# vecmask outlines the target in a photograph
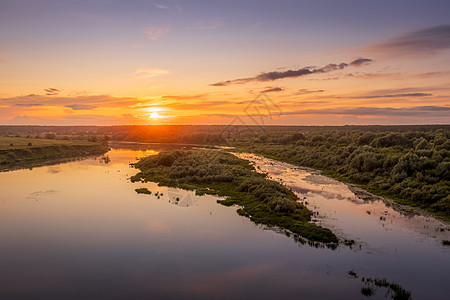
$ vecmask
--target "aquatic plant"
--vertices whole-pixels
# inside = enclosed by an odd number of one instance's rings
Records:
[[[150,195],[153,193],[146,188],[138,188],[134,190],[139,194],[146,194]]]

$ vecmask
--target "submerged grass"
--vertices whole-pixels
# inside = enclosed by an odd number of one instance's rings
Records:
[[[305,243],[304,238],[309,240],[316,247],[315,241],[326,244],[331,248],[336,248],[338,241],[337,237],[328,229],[319,226],[314,223],[310,223],[312,212],[298,202],[297,196],[291,191],[277,182],[267,179],[265,175],[256,172],[249,162],[238,158],[231,154],[212,150],[176,150],[161,153],[143,159],[135,166],[142,171],[132,177],[132,181],[152,181],[157,182],[161,185],[181,188],[191,190],[196,190],[196,194],[212,194],[226,197],[226,199],[217,201],[226,206],[236,205],[240,207],[237,212],[257,224],[261,224],[286,230],[288,236],[293,234],[295,240]]]

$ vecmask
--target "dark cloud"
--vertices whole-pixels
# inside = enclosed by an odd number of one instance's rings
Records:
[[[314,90],[304,89],[300,89],[299,91],[294,94],[297,95],[302,95],[316,93],[321,93],[325,91],[323,90]]]
[[[4,98],[0,98],[0,106],[15,106],[20,107],[33,106],[37,106],[33,104],[41,104],[41,106],[63,106],[70,105],[77,103],[89,104],[90,106],[103,107],[123,107],[133,105],[141,101],[141,100],[131,97],[115,97],[108,95],[97,95],[69,97],[53,96],[29,94],[31,95]]]
[[[349,63],[350,66],[361,66],[369,64],[374,60],[365,58],[360,58],[358,59],[357,59]]]
[[[307,75],[318,73],[326,73],[338,70],[342,70],[350,65],[353,66],[358,66],[366,63],[360,63],[359,65],[354,61],[363,60],[370,60],[361,58],[351,62],[350,64],[344,63],[336,64],[332,63],[320,68],[314,67],[305,67],[300,69],[294,70],[281,71],[263,72],[253,77],[243,78],[214,83],[209,86],[226,86],[232,84],[243,84],[249,82],[257,81],[261,82],[268,81],[272,81],[285,78],[294,78]]]
[[[284,90],[283,88],[279,87],[272,88],[268,87],[267,89],[262,91],[263,93],[274,92],[279,92]]]
[[[430,93],[416,92],[412,93],[407,93],[387,94],[372,95],[354,96],[344,97],[340,96],[338,97],[334,97],[332,98],[349,99],[368,99],[387,98],[397,98],[416,97],[423,97],[432,96],[432,94]]]
[[[400,108],[382,107],[367,107],[345,108],[328,109],[306,110],[286,112],[281,113],[284,115],[295,115],[310,114],[333,115],[351,115],[374,116],[398,116],[421,117],[427,116],[434,117],[441,117],[446,116],[450,117],[450,107],[440,106],[419,106],[415,107]]]
[[[436,52],[450,48],[450,25],[441,25],[411,32],[398,37],[389,39],[371,46],[367,47],[369,51],[391,54],[392,55],[406,55],[410,56],[435,54]]]
[[[43,90],[47,93],[45,94],[49,96],[58,95],[60,92],[60,90],[55,88],[48,88]]]
[[[40,103],[18,103],[14,104],[14,106],[19,107],[31,107],[42,106],[42,104]]]
[[[96,106],[84,104],[71,104],[69,105],[65,105],[65,107],[70,108],[73,110],[92,110],[96,108]]]

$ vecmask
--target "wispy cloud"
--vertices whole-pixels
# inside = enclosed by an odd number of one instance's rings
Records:
[[[385,107],[365,107],[345,108],[323,109],[318,109],[304,110],[285,112],[281,113],[284,115],[295,115],[310,114],[333,115],[349,115],[372,116],[416,116],[420,117],[427,116],[432,116],[436,117],[449,116],[450,118],[450,107],[442,106],[418,106],[414,107],[403,107],[399,108]]]
[[[285,78],[292,78],[319,73],[326,73],[338,70],[341,70],[349,66],[359,66],[363,64],[367,64],[371,62],[371,59],[366,59],[360,58],[349,63],[343,63],[337,64],[331,63],[325,66],[320,68],[316,67],[306,67],[295,70],[265,72],[263,72],[253,77],[243,78],[231,80],[210,84],[210,86],[225,86],[233,84],[242,84],[250,82],[259,81],[261,82],[266,81],[272,81]],[[364,59],[364,63],[360,62]]]
[[[138,99],[131,97],[115,97],[108,95],[95,95],[71,97],[52,96],[31,94],[29,95],[6,98],[0,98],[0,106],[4,106],[8,107],[12,106],[25,108],[26,107],[30,108],[34,107],[38,108],[41,106],[47,106],[64,107],[73,108],[69,106],[75,103],[89,103],[90,106],[103,107],[123,107],[135,104],[135,103],[139,102]]]
[[[361,66],[369,64],[372,62],[372,59],[362,58],[358,58],[360,59],[357,59],[349,63],[350,66]]]
[[[403,35],[383,41],[381,42],[367,47],[367,50],[383,54],[394,55],[419,56],[435,54],[439,51],[450,48],[450,24],[432,27],[407,33]]]
[[[84,104],[72,104],[68,105],[65,105],[65,107],[70,108],[73,110],[92,110],[98,107],[96,107],[96,106]]]
[[[148,79],[153,78],[158,76],[170,74],[170,71],[165,69],[157,68],[151,68],[143,67],[141,68],[137,68],[134,74],[137,77],[141,79]]]
[[[317,109],[312,109],[288,111],[284,111],[279,114],[283,116],[296,115],[341,115],[366,116],[381,116],[424,117],[450,117],[450,107],[444,106],[418,106],[414,107],[402,107],[398,108],[388,107],[345,107],[339,108]],[[231,114],[224,113],[220,114],[209,114],[209,116],[217,116],[231,118],[251,116],[252,117],[265,117],[268,115],[262,114],[254,114],[250,115],[238,114]]]
[[[160,98],[163,100],[193,100],[202,99],[209,95],[207,94],[195,94],[191,95],[165,95]]]
[[[160,9],[169,9],[169,7],[168,6],[157,3],[154,3],[154,6]]]
[[[197,29],[204,29],[202,30],[214,29],[218,28],[224,25],[225,23],[226,22],[222,19],[209,19],[207,20],[199,21],[195,27]]]
[[[294,94],[296,95],[303,95],[315,93],[321,93],[325,91],[321,89],[322,90],[313,90],[305,89],[301,89]]]
[[[60,93],[60,90],[55,88],[46,88],[48,89],[44,89],[46,93],[46,95],[50,96],[57,95]]]
[[[272,92],[280,92],[284,90],[284,89],[280,87],[276,87],[272,88],[273,87],[268,87],[266,88],[268,89],[261,91],[265,93]]]
[[[42,106],[42,104],[40,103],[15,103],[14,106],[19,107],[31,107]]]
[[[154,40],[158,40],[160,39],[170,31],[170,28],[168,27],[150,27],[145,33],[149,39]]]
[[[432,96],[432,94],[430,93],[426,93],[418,92],[416,93],[406,93],[392,94],[372,95],[357,96],[345,97],[339,97],[342,98],[363,99],[367,99],[386,98],[397,98],[416,97],[423,97]]]

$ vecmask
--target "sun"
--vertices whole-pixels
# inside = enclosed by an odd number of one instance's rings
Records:
[[[163,117],[157,113],[159,112],[151,112],[149,116],[150,119],[159,119]]]

